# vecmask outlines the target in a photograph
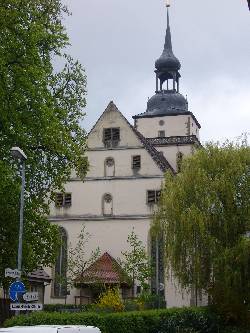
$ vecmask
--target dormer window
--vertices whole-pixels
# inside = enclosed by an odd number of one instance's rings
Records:
[[[120,128],[104,128],[103,131],[103,142],[105,147],[108,148],[117,147],[119,143],[120,139]]]

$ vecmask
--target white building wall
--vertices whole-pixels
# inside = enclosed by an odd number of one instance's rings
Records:
[[[146,152],[144,148],[135,148],[132,146],[131,148],[123,149],[98,150],[92,150],[88,151],[87,155],[89,160],[89,169],[86,180],[90,177],[104,177],[104,166],[106,158],[111,157],[114,159],[115,165],[115,177],[120,177],[131,176],[135,175],[135,173],[132,167],[132,156],[139,155],[141,156],[141,167],[136,173],[136,175],[142,175],[142,176],[151,175],[161,175],[162,173],[157,166],[152,160],[152,157]]]
[[[122,147],[131,147],[131,146],[135,147],[137,146],[142,147],[140,140],[136,137],[133,131],[124,117],[118,111],[118,110],[112,107],[104,112],[99,120],[91,131],[88,137],[88,146],[90,149],[100,147],[104,147],[103,140],[103,128],[119,127],[121,129],[120,134],[121,139],[119,146]]]
[[[80,181],[71,181],[65,185],[65,191],[72,194],[72,203],[71,207],[65,208],[56,208],[54,202],[51,206],[51,216],[63,217],[72,216],[102,216],[102,203],[103,195],[107,193],[111,194],[113,199],[113,215],[141,215],[150,214],[152,211],[150,207],[146,203],[147,190],[160,190],[163,179],[163,175],[161,178],[114,179],[95,181],[86,181],[83,183]]]
[[[52,222],[62,227],[67,231],[68,238],[72,244],[77,244],[77,238],[83,226],[85,225],[86,231],[90,233],[91,237],[86,247],[86,258],[89,258],[91,251],[99,247],[101,254],[107,252],[116,259],[121,257],[121,251],[130,250],[127,241],[127,236],[131,233],[133,229],[143,243],[146,248],[148,248],[148,241],[150,225],[150,219],[128,220],[110,220],[108,219],[103,221],[93,220],[89,221],[77,220],[72,221],[68,220],[57,222]],[[49,303],[54,304],[60,303],[65,304],[65,298],[51,297],[53,284],[46,286],[45,295],[45,304]],[[80,290],[73,288],[66,301],[69,304],[75,304],[75,296],[79,296]],[[50,267],[45,270],[53,277],[53,271]]]
[[[176,280],[171,277],[168,279],[166,279],[165,286],[165,296],[167,307],[168,308],[175,307],[179,307],[190,306],[191,294],[189,291],[180,288],[177,283]]]
[[[168,145],[166,146],[158,146],[154,147],[160,152],[163,152],[164,157],[167,159],[170,164],[174,169],[175,170],[177,170],[177,155],[180,151],[183,155],[183,157],[188,156],[194,153],[194,146],[192,145]]]
[[[191,115],[179,115],[177,116],[167,116],[163,117],[145,118],[139,118],[136,120],[136,124],[138,131],[142,133],[146,138],[153,138],[158,137],[158,131],[165,131],[165,137],[176,136],[196,135],[199,140],[199,129],[194,119]],[[163,120],[164,124],[160,125]]]
[[[88,139],[88,155],[90,167],[84,183],[72,175],[72,179],[65,186],[65,192],[72,193],[72,207],[57,209],[53,203],[51,207],[51,222],[63,227],[67,231],[69,243],[75,246],[82,227],[86,225],[86,231],[92,235],[87,247],[87,256],[95,249],[99,247],[102,255],[105,251],[115,258],[119,258],[122,251],[128,250],[127,238],[133,228],[149,252],[149,233],[152,213],[155,207],[147,205],[147,190],[160,190],[164,177],[163,173],[143,146],[131,127],[112,103],[102,115],[90,133]],[[166,136],[173,136],[198,135],[197,126],[191,116],[175,116],[173,117],[145,118],[137,120],[138,130],[146,137],[158,137],[158,130],[166,130]],[[190,305],[190,296],[176,289],[174,283],[166,280],[166,299],[168,307]],[[181,152],[185,155],[192,153],[192,145],[167,145],[163,147],[156,147],[157,150],[162,152],[174,169],[176,169],[176,158],[177,152]],[[118,147],[111,149],[104,148],[103,137],[103,128],[120,127],[120,141]],[[112,195],[112,217],[103,216],[103,196],[107,193]],[[65,298],[51,298],[52,286],[46,286],[45,303],[65,303]],[[114,162],[114,177],[105,175],[105,162],[106,158],[112,158]],[[141,168],[135,172],[131,166],[133,155],[141,155]],[[79,296],[80,290],[72,289],[70,294],[67,298],[67,303],[74,303],[75,296]],[[48,268],[48,272],[53,278],[53,270]],[[159,120],[164,120],[164,125],[159,125]]]

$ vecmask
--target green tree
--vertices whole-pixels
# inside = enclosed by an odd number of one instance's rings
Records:
[[[146,252],[145,247],[140,239],[133,229],[131,233],[128,235],[127,242],[129,245],[129,250],[121,252],[123,258],[118,260],[124,270],[128,275],[131,279],[132,283],[132,296],[135,297],[135,286],[136,282],[139,282],[143,289],[147,291],[148,283],[152,273],[152,267],[150,259]]]
[[[87,246],[91,238],[90,233],[86,231],[86,227],[84,224],[78,236],[77,244],[74,248],[70,242],[68,253],[67,274],[67,282],[70,287],[73,287],[76,281],[81,283],[81,277],[84,271],[94,263],[100,256],[100,251],[99,247],[91,251],[90,255],[87,254]]]
[[[82,277],[82,275],[86,269],[92,265],[96,261],[100,255],[100,250],[98,246],[94,251],[93,249],[89,255],[88,252],[87,247],[92,235],[86,231],[86,227],[84,224],[77,238],[77,242],[74,247],[70,242],[67,251],[67,262],[65,274],[61,275],[56,275],[55,278],[56,280],[65,291],[65,305],[67,300],[67,295],[66,291],[74,287],[78,287],[86,281]],[[92,289],[102,289],[103,286],[97,282],[92,284]]]
[[[231,317],[239,318],[245,314],[250,301],[250,238],[246,236],[250,228],[250,149],[246,142],[238,144],[227,142],[222,145],[216,144],[208,144],[203,148],[197,151],[194,155],[183,160],[181,167],[181,173],[176,176],[167,173],[158,212],[155,217],[154,228],[161,230],[164,235],[167,270],[171,270],[181,286],[185,288],[205,291],[208,295],[211,303]]]
[[[16,267],[18,226],[19,216],[20,166],[10,158],[10,150],[12,146],[19,146],[27,154],[26,173],[25,216],[24,250],[23,265],[25,271],[30,271],[40,265],[47,265],[53,262],[58,244],[57,238],[58,234],[56,227],[51,225],[44,216],[49,215],[48,204],[53,197],[53,192],[63,189],[63,185],[68,179],[72,169],[83,179],[87,169],[87,160],[84,154],[86,147],[86,133],[79,125],[84,115],[81,110],[85,106],[86,78],[82,66],[64,52],[69,43],[65,29],[61,22],[64,15],[68,14],[67,8],[61,4],[61,0],[0,0],[0,40],[0,192],[1,199],[0,232],[0,282],[5,283],[3,279],[4,267]]]

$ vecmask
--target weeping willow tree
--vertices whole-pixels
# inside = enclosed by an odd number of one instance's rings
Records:
[[[176,177],[167,172],[158,212],[155,217],[154,228],[163,230],[165,239],[165,250],[167,270],[172,272],[181,287],[191,290],[203,290],[208,296],[211,303],[228,315],[232,319],[240,319],[247,311],[250,300],[250,169],[250,149],[245,142],[238,144],[228,142],[222,145],[216,144],[208,144],[193,155],[183,161],[181,167],[181,171]]]

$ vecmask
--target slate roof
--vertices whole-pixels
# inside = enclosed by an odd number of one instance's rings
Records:
[[[160,169],[161,171],[165,172],[169,169],[174,173],[175,173],[174,169],[172,167],[164,156],[159,152],[156,149],[144,136],[131,125],[130,125],[132,128],[134,132],[142,143],[144,147],[148,152],[151,156],[152,158]]]
[[[160,58],[156,60],[155,65],[156,69],[162,71],[171,70],[178,71],[181,67],[180,61],[176,58],[173,52],[172,47],[171,35],[169,19],[169,11],[167,11],[167,27],[165,39],[164,49]]]
[[[51,278],[42,268],[38,268],[40,269],[35,270],[32,272],[28,274],[28,280],[31,282],[44,282],[49,283],[51,282]]]
[[[105,252],[102,256],[97,259],[93,264],[84,271],[80,277],[76,279],[75,284],[91,284],[96,283],[115,284],[119,284],[129,286],[131,282],[130,279],[118,263],[109,253]]]

